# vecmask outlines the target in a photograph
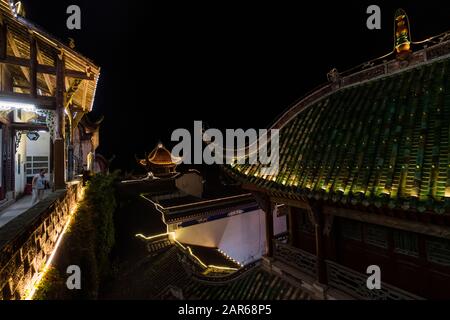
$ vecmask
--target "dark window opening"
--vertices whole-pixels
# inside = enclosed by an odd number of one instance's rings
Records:
[[[418,257],[419,254],[418,249],[418,239],[417,234],[401,231],[393,231],[394,243],[394,252],[415,257]]]

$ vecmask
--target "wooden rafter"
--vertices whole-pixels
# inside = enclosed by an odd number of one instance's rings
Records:
[[[79,123],[85,114],[85,112],[77,112],[73,120],[73,122],[72,126],[73,130],[77,127]],[[73,135],[73,132],[72,133]]]
[[[0,59],[5,59],[7,55],[7,27],[5,23],[3,21],[0,14],[0,24],[1,22],[0,29]]]
[[[66,88],[70,88],[71,86],[70,82],[69,84],[69,80],[66,76],[65,81],[65,86]]]
[[[30,77],[30,91],[31,95],[35,98],[37,97],[37,86],[38,88],[37,81],[37,42],[35,38],[36,37],[31,36],[30,39],[30,67],[29,71]]]
[[[84,84],[82,104],[81,106],[83,110],[86,110],[87,97],[88,87],[88,81],[84,81]]]
[[[29,59],[13,56],[8,55],[3,60],[2,58],[0,62],[7,64],[28,68],[30,67],[30,63]],[[66,69],[65,72],[66,77],[73,78],[89,80],[95,80],[94,75],[85,72],[68,69]],[[56,73],[56,68],[53,66],[38,64],[37,67],[37,72],[39,73],[55,75]]]
[[[15,41],[14,37],[13,37],[11,32],[8,29],[7,34],[7,38],[13,52],[16,57],[21,58],[22,58],[19,50]],[[28,82],[30,82],[30,74],[28,68],[24,66],[21,66],[20,68],[21,70]],[[30,62],[27,59],[28,63]]]
[[[83,81],[79,79],[74,79],[70,85],[67,85],[67,91],[65,93],[65,104],[64,106],[67,112],[69,120],[70,130],[71,135],[69,136],[73,137],[73,133],[74,127],[75,129],[78,124],[77,120],[79,113],[80,112],[72,111],[71,108],[70,108],[72,104],[73,98],[78,89],[80,84]],[[70,83],[69,82],[67,78],[66,79],[66,84]]]
[[[43,73],[44,80],[49,91],[50,95],[53,95],[53,89],[51,81],[49,74]],[[37,60],[39,64],[43,65],[44,63],[44,61],[41,52],[39,48],[39,44],[37,42]]]
[[[70,111],[69,108],[72,103],[73,99],[74,96],[77,91],[82,80],[78,79],[73,80],[71,84],[69,86],[68,84],[68,80],[66,77],[66,85],[68,88],[66,92],[66,96],[65,107],[68,111]]]

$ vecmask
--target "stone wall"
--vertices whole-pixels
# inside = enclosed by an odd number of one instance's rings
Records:
[[[23,299],[29,294],[45,265],[52,253],[64,227],[81,194],[82,187],[80,182],[69,183],[67,190],[56,191],[40,202],[4,226],[0,230],[0,300]]]

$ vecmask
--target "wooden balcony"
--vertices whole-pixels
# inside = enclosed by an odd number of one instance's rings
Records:
[[[368,289],[366,283],[368,276],[360,273],[331,261],[326,261],[327,266],[328,284],[330,286],[340,290],[358,299],[367,300],[424,300],[420,297],[388,284],[381,282],[381,289]]]
[[[334,262],[326,260],[328,287],[339,291],[356,299],[365,300],[424,300],[422,298],[391,285],[381,282],[381,289],[368,289],[366,284],[368,276]],[[274,239],[274,256],[275,261],[279,261],[288,266],[292,267],[305,274],[317,279],[317,259],[314,255],[285,243],[285,239],[281,240]]]
[[[314,277],[315,277],[317,272],[316,265],[317,260],[315,256],[307,252],[300,249],[294,247],[279,240],[274,240],[274,258],[286,264],[298,269],[303,272]]]

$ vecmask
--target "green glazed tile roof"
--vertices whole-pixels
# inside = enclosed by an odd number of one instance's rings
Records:
[[[175,246],[169,246],[166,251],[161,251],[155,255],[146,256],[139,260],[123,266],[123,270],[103,298],[108,299],[165,299],[164,294],[168,287],[173,287],[181,289],[184,299],[189,300],[272,300],[310,300],[311,296],[308,292],[265,270],[260,266],[256,266],[237,277],[224,283],[218,283],[214,281],[199,281],[188,272],[180,261],[179,256],[180,250]]]
[[[422,211],[430,210],[440,213],[448,211],[450,196],[450,58],[404,70],[399,73],[342,89],[322,99],[299,113],[280,130],[280,170],[276,176],[260,177],[258,165],[232,165],[225,169],[242,181],[249,182],[274,192],[320,198],[331,201],[367,205],[374,204],[378,206],[387,205],[392,208],[415,209]]]
[[[217,285],[210,285],[198,282],[193,280],[182,289],[186,299],[205,300],[310,300],[311,298],[309,294],[275,275],[268,272],[259,267],[246,273],[243,277],[226,284]]]

